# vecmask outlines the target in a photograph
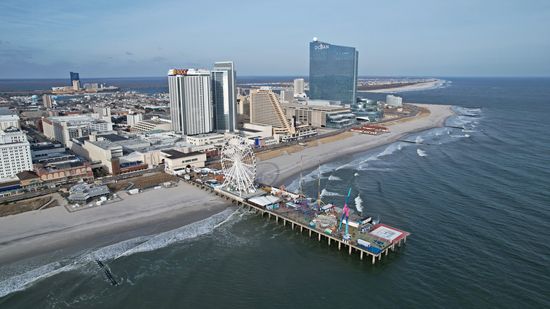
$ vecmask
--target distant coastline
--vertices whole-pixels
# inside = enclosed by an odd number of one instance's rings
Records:
[[[378,85],[358,86],[358,92],[373,93],[395,93],[409,91],[429,90],[439,88],[445,85],[447,81],[439,79],[427,81],[419,82],[408,82],[388,84]]]

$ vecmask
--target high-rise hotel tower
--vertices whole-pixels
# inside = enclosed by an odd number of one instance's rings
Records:
[[[214,111],[212,101],[212,95],[211,76],[209,71],[205,70],[183,69],[171,69],[168,73],[169,92],[170,104],[170,110],[173,130],[184,135],[195,135],[209,133],[214,130]]]
[[[212,79],[212,93],[214,109],[215,130],[219,132],[234,132],[236,129],[236,85],[236,73],[234,69],[234,65],[232,61],[226,61],[224,62],[216,62],[211,73]]]
[[[310,99],[317,99],[339,101],[343,104],[354,104],[356,100],[357,79],[358,65],[358,53],[355,48],[335,45],[319,41],[315,37],[310,44],[309,95]]]

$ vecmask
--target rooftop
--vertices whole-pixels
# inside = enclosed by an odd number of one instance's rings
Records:
[[[162,150],[162,152],[168,155],[170,159],[175,159],[187,157],[197,155],[202,153],[197,151],[193,152],[186,153],[173,149],[168,149],[166,150]]]
[[[10,108],[4,107],[0,107],[0,116],[16,116],[16,112],[9,109]]]

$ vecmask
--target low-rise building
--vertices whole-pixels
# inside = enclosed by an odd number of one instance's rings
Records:
[[[151,145],[149,142],[136,138],[126,138],[115,134],[105,133],[101,134],[93,133],[86,138],[75,139],[71,149],[76,153],[87,158],[92,164],[102,166],[111,174],[118,174],[126,172],[144,169],[150,167],[139,157],[133,156],[125,158],[124,156],[132,153],[137,150],[149,147]]]
[[[62,156],[66,153],[66,149],[63,145],[59,143],[44,142],[42,143],[35,143],[30,146],[31,151],[31,155],[33,163],[37,163],[41,160],[46,159]]]
[[[289,119],[293,119],[295,126],[305,125],[309,125],[316,128],[324,127],[331,128],[340,128],[350,126],[355,123],[355,116],[349,107],[338,105],[308,105],[296,103],[286,103],[282,105],[286,115]]]
[[[204,167],[206,162],[207,158],[206,154],[201,152],[194,152],[186,153],[173,149],[161,150],[161,156],[165,165],[165,170],[167,173],[176,175],[179,174],[184,173],[187,166],[194,168],[200,168]]]
[[[193,145],[198,146],[211,145],[222,146],[225,141],[225,136],[224,134],[214,133],[209,133],[207,134],[202,134],[190,136],[186,136],[186,142]]]
[[[78,160],[79,161],[61,162],[52,162],[35,164],[35,172],[42,182],[65,182],[75,180],[89,180],[94,178],[91,166],[89,163]]]
[[[386,104],[390,107],[402,107],[403,105],[402,98],[398,96],[391,95],[387,95],[386,98]]]
[[[85,183],[80,183],[75,185],[69,189],[69,200],[75,202],[86,202],[90,199],[101,196],[108,196],[110,193],[110,191],[106,185],[95,186]]]
[[[135,114],[130,114],[126,115],[126,117],[127,125],[131,127],[135,126],[137,124],[143,120],[143,114],[141,113],[137,113]]]
[[[87,115],[81,115],[59,116],[50,117],[42,119],[43,132],[45,136],[52,140],[60,142],[70,148],[70,143],[73,138],[87,137],[91,132],[101,132],[112,131],[113,127],[111,122],[103,120],[101,120],[99,114],[89,114]]]
[[[171,121],[169,120],[164,119],[160,118],[156,118],[156,119],[147,120],[143,120],[137,123],[133,126],[131,128],[131,132],[145,133],[153,131],[157,131],[161,130],[166,131],[170,131],[171,129]]]

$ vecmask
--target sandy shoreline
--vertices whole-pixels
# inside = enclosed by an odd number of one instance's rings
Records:
[[[365,90],[359,91],[357,92],[372,93],[395,93],[409,91],[427,90],[435,88],[440,86],[445,81],[441,80],[434,80],[436,81],[431,81],[419,83],[412,85],[390,88],[370,90]]]
[[[454,114],[449,105],[440,105],[414,104],[429,109],[430,113],[407,121],[403,121],[392,124],[386,124],[390,129],[390,133],[375,136],[357,133],[355,133],[350,137],[333,142],[305,148],[301,151],[288,154],[267,160],[258,162],[258,180],[264,183],[278,186],[283,184],[291,178],[299,174],[301,169],[306,170],[314,168],[321,164],[329,162],[339,158],[344,155],[352,154],[364,151],[394,142],[406,135],[412,133],[443,126],[446,119]]]
[[[174,229],[209,217],[230,207],[228,202],[188,184],[181,182],[177,187],[151,190],[132,196],[120,191],[122,201],[112,204],[69,213],[64,207],[56,207],[39,211],[33,211],[0,218],[0,266],[44,255],[64,257],[88,249],[98,248],[141,236],[152,235]],[[258,180],[267,184],[280,185],[300,172],[300,160],[302,156],[302,166],[304,170],[315,168],[319,163],[325,163],[346,155],[364,151],[393,142],[408,134],[444,125],[445,120],[454,113],[448,105],[433,105],[417,104],[430,110],[429,114],[387,125],[392,132],[377,136],[355,133],[338,140],[305,148],[297,152],[258,162]]]
[[[101,247],[140,236],[150,235],[174,229],[209,217],[224,210],[230,206],[228,202],[186,183],[180,183],[177,187],[151,190],[132,196],[121,194],[122,201],[111,204],[70,213],[63,207],[56,207],[39,211],[33,211],[11,216],[0,218],[0,265],[4,265],[30,257],[52,253],[60,249],[60,254],[68,255],[77,251],[93,247]]]

